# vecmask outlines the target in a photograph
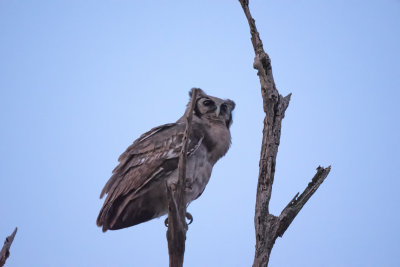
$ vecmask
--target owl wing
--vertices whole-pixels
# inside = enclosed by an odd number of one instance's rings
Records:
[[[159,126],[150,130],[142,135],[130,146],[126,150],[119,158],[119,165],[114,169],[111,177],[104,187],[101,193],[100,198],[107,194],[102,210],[100,212],[97,223],[101,226],[105,218],[109,216],[109,211],[118,198],[124,197],[125,195],[130,194],[130,198],[134,197],[143,187],[157,177],[163,177],[173,170],[177,169],[179,155],[182,148],[182,140],[186,126],[186,123],[172,123]],[[188,147],[188,156],[194,153],[201,144],[203,140],[203,136],[200,129],[193,123],[191,133],[189,134]]]

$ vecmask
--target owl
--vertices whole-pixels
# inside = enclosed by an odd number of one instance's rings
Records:
[[[97,219],[97,224],[104,231],[121,229],[139,224],[161,216],[168,213],[168,206],[166,185],[176,184],[178,179],[178,164],[186,122],[184,114],[177,122],[162,125],[154,128],[140,136],[119,158],[119,164],[113,171],[112,175],[101,192],[100,198],[107,194],[106,198]],[[198,88],[198,93],[195,102],[191,131],[189,135],[186,169],[185,192],[184,198],[187,205],[201,195],[209,181],[214,164],[227,153],[231,143],[230,127],[232,123],[232,112],[235,107],[235,103],[229,99],[225,100],[208,95]],[[191,97],[194,88],[188,93]],[[190,100],[187,108],[191,104]]]

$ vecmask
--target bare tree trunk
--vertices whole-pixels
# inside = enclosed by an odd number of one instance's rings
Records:
[[[10,250],[11,245],[17,232],[17,227],[16,227],[12,234],[5,239],[3,247],[1,251],[0,252],[0,267],[4,266],[5,263],[10,254],[9,250]]]
[[[191,98],[190,106],[188,108],[185,114],[186,120],[186,127],[182,141],[183,145],[180,154],[178,166],[178,181],[176,186],[172,186],[166,185],[167,189],[168,201],[169,208],[168,215],[168,227],[167,234],[169,257],[169,267],[182,267],[183,263],[185,247],[186,234],[188,227],[186,220],[187,216],[191,218],[190,214],[186,212],[185,193],[186,165],[188,145],[188,137],[191,130],[191,125],[194,107],[195,107],[198,90],[194,88]]]
[[[250,13],[248,0],[239,0],[248,21],[250,27],[251,39],[255,53],[255,57],[253,67],[258,70],[257,76],[259,76],[263,101],[263,108],[266,115],[264,121],[264,125],[259,168],[255,213],[254,219],[256,236],[256,249],[253,267],[268,266],[270,254],[274,244],[278,236],[282,236],[303,206],[318,188],[330,172],[330,166],[326,168],[318,167],[316,174],[302,194],[297,193],[295,196],[283,210],[279,217],[269,213],[269,203],[271,196],[275,170],[278,147],[280,143],[281,125],[286,110],[289,104],[291,93],[285,97],[279,94],[274,81],[270,57],[264,50],[263,45],[256,27],[255,22]]]

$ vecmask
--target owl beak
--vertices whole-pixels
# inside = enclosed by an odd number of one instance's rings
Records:
[[[217,118],[219,116],[220,112],[220,105],[217,105],[216,112],[215,113]]]

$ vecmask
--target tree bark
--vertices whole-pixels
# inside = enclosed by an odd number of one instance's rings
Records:
[[[186,222],[186,217],[191,218],[191,215],[186,212],[185,193],[186,167],[188,144],[188,138],[190,133],[194,107],[195,107],[198,90],[194,88],[191,98],[190,105],[185,113],[186,121],[186,127],[182,141],[183,145],[180,154],[178,166],[178,183],[174,186],[170,186],[166,183],[169,209],[168,214],[168,227],[167,234],[169,257],[169,267],[182,267],[183,265],[185,247],[186,233],[188,229],[188,226]]]
[[[1,251],[0,252],[0,267],[4,266],[5,263],[10,254],[9,250],[10,250],[11,245],[17,232],[17,227],[16,227],[12,234],[5,239],[4,244]]]
[[[250,13],[248,0],[239,0],[249,24],[253,48],[255,53],[255,57],[253,66],[257,71],[260,80],[263,103],[263,108],[266,115],[264,121],[264,125],[259,168],[255,213],[254,219],[256,236],[256,247],[253,267],[268,266],[270,254],[274,244],[278,236],[282,236],[303,206],[318,188],[330,172],[330,166],[326,168],[318,167],[316,174],[303,193],[298,198],[299,192],[284,209],[279,217],[269,213],[269,204],[271,197],[275,171],[277,153],[280,142],[281,128],[282,121],[289,103],[291,94],[284,97],[279,94],[274,81],[270,57],[265,51],[253,18]]]

